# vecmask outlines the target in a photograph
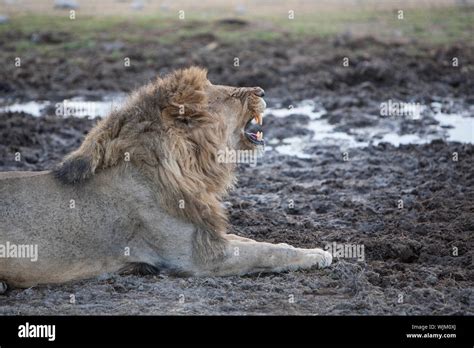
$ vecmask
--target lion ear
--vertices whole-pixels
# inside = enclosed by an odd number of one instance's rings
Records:
[[[192,127],[210,123],[210,116],[208,112],[208,99],[204,89],[209,82],[207,79],[207,71],[204,69],[193,67],[187,69],[179,70],[158,81],[159,87],[160,102],[160,107],[163,119],[176,125],[182,127]]]
[[[161,110],[162,117],[166,121],[172,123],[176,126],[182,128],[190,128],[197,127],[212,123],[210,114],[207,110],[207,103],[205,107],[198,104],[179,104],[177,105],[171,105],[167,106]]]

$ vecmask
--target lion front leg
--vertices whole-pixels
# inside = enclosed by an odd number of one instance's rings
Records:
[[[246,238],[240,237],[233,235],[228,235],[225,252],[221,261],[217,264],[212,263],[212,267],[207,273],[210,275],[229,276],[227,275],[239,275],[262,272],[280,272],[301,269],[306,269],[315,267],[320,268],[328,267],[332,261],[332,256],[330,253],[318,248],[312,249],[307,249],[297,248],[287,244],[274,244],[263,242],[259,242]]]

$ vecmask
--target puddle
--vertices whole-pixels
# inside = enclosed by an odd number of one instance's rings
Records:
[[[384,142],[397,146],[408,144],[424,144],[436,139],[441,139],[466,143],[474,143],[474,118],[457,114],[448,114],[440,112],[439,103],[431,104],[432,116],[440,123],[436,125],[430,125],[423,130],[430,135],[408,134],[399,135],[400,126],[404,119],[386,118],[375,127],[364,127],[351,129],[351,134],[334,130],[337,126],[329,124],[322,116],[327,112],[321,106],[312,101],[305,101],[295,107],[267,109],[266,115],[272,115],[276,117],[285,117],[294,114],[305,114],[311,119],[306,128],[315,133],[311,136],[285,138],[280,142],[276,141],[270,142],[269,150],[274,150],[284,155],[296,156],[300,158],[312,157],[304,151],[316,145],[332,145],[339,146],[342,151],[350,148],[374,145]]]
[[[474,117],[467,117],[455,114],[450,115],[442,113],[434,114],[434,117],[447,132],[447,136],[448,140],[454,141],[458,141],[464,143],[474,143]]]
[[[395,146],[403,144],[421,144],[428,143],[435,139],[441,139],[466,143],[474,143],[474,118],[458,114],[447,114],[441,112],[441,104],[436,102],[430,105],[431,114],[440,124],[427,126],[424,130],[429,135],[409,134],[399,135],[400,126],[403,120],[384,117],[385,120],[376,127],[364,127],[351,129],[351,134],[334,130],[336,126],[328,123],[322,116],[326,114],[326,110],[312,100],[306,100],[288,108],[270,108],[266,110],[265,115],[272,115],[276,117],[285,117],[294,114],[308,115],[310,121],[305,127],[315,133],[308,136],[286,138],[281,141],[274,139],[269,142],[266,151],[274,150],[283,155],[296,156],[300,158],[307,158],[312,157],[304,151],[316,145],[332,145],[339,146],[342,151],[355,147],[365,147],[371,145],[376,145],[382,142],[387,142]],[[0,107],[0,111],[24,112],[37,117],[49,113],[56,113],[57,115],[79,117],[104,117],[112,110],[121,106],[126,98],[124,94],[107,95],[100,101],[88,101],[80,97],[72,98],[59,103],[47,101],[32,101],[20,103],[14,103],[6,106]]]
[[[277,117],[284,117],[288,116],[292,114],[303,114],[308,116],[312,120],[320,119],[327,111],[320,107],[318,108],[316,103],[311,100],[305,100],[294,106],[292,105],[287,108],[281,108],[283,107],[275,108],[267,108],[264,115],[272,114]]]
[[[60,116],[71,117],[89,117],[93,118],[98,117],[104,117],[114,109],[120,107],[123,103],[125,99],[125,94],[111,94],[113,95],[108,95],[99,101],[88,101],[81,97],[76,97],[64,100],[62,102],[40,101],[32,101],[12,104],[0,107],[0,112],[24,112],[36,117],[44,115],[47,111]]]
[[[0,107],[0,111],[3,112],[23,112],[32,115],[36,117],[41,115],[41,111],[50,104],[49,102],[45,101],[28,101],[30,102],[20,103],[16,103],[12,104],[2,107]]]

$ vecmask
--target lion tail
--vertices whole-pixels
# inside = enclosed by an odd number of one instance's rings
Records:
[[[74,184],[85,181],[93,176],[96,170],[104,166],[105,149],[113,137],[118,133],[119,129],[115,129],[115,118],[109,117],[95,126],[86,137],[81,145],[77,150],[66,156],[62,162],[53,170],[53,175],[60,181],[65,184]]]

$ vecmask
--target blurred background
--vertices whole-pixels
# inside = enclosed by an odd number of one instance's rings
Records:
[[[343,56],[352,57],[352,63],[357,64],[361,59],[374,58],[379,51],[406,45],[405,53],[416,54],[416,45],[438,47],[449,43],[472,43],[473,23],[473,0],[391,1],[359,0],[318,1],[302,0],[221,1],[215,0],[196,1],[108,0],[103,1],[81,0],[0,0],[0,40],[2,61],[8,62],[0,69],[0,91],[9,96],[31,99],[82,93],[81,89],[91,91],[128,91],[142,84],[154,74],[166,72],[176,67],[198,64],[210,69],[211,77],[218,77],[218,83],[237,84],[258,84],[265,88],[283,88],[279,84],[295,78],[306,79],[310,87],[319,87],[316,76],[311,80],[307,77],[317,70],[337,69]],[[302,91],[299,81],[279,94],[314,97],[315,92],[310,90]],[[13,64],[16,57],[21,57],[22,70]],[[124,58],[130,58],[130,68],[124,69]],[[374,43],[356,42],[370,37]],[[235,66],[235,58],[239,59],[239,67]],[[327,62],[333,65],[320,66]]]
[[[56,115],[56,104],[68,100],[72,116],[104,117],[113,106],[119,106],[128,92],[176,68],[198,65],[208,69],[210,80],[217,84],[264,87],[268,105],[273,108],[266,132],[274,142],[266,150],[278,149],[284,154],[305,156],[307,137],[311,137],[310,144],[331,141],[344,149],[387,141],[395,145],[402,143],[424,143],[439,138],[471,142],[472,119],[462,117],[471,113],[473,83],[473,1],[445,0],[421,1],[402,0],[396,1],[352,0],[326,1],[293,0],[229,1],[208,0],[198,1],[107,0],[103,1],[73,0],[40,1],[2,0],[0,4],[0,56],[4,63],[0,69],[0,111],[23,112],[35,116]],[[417,117],[381,117],[381,106],[391,101],[417,107]],[[292,123],[281,121],[296,110],[303,115]]]

